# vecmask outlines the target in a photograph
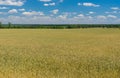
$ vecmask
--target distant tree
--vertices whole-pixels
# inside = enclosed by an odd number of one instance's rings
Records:
[[[2,26],[2,22],[0,22],[0,29]]]
[[[12,23],[10,22],[8,22],[8,27],[9,29],[12,25]]]

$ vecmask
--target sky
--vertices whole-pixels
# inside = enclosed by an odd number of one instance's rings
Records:
[[[10,23],[19,24],[120,24],[120,0],[0,0],[0,22],[5,23],[12,22]]]

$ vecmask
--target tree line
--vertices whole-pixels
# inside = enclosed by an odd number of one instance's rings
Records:
[[[9,24],[2,24],[2,22],[0,22],[0,26],[1,30],[3,28],[34,28],[47,29],[71,29],[84,28],[120,28],[120,24],[13,24],[10,22],[7,23]]]

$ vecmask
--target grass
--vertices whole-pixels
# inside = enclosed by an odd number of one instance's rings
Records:
[[[48,29],[6,29],[0,30],[0,78],[120,78],[120,30],[118,29],[98,29],[94,28],[92,29],[74,29],[66,30],[68,29],[59,30],[61,29],[56,30]]]

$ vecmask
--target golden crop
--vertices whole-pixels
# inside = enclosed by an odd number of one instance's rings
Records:
[[[71,30],[65,29],[55,29],[57,30],[49,29],[6,29],[0,30],[0,78],[120,78],[120,30],[118,29],[104,29],[98,28],[100,29],[91,28],[93,29],[69,29]]]

